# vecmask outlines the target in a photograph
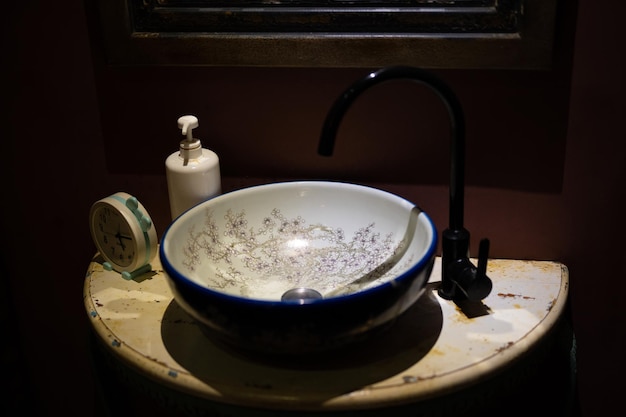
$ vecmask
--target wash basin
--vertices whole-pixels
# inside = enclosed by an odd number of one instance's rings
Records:
[[[225,346],[248,354],[297,355],[325,352],[361,342],[391,326],[423,294],[434,263],[437,244],[437,231],[430,217],[415,204],[397,195],[372,187],[335,181],[289,181],[256,186],[233,191],[198,204],[182,214],[171,223],[161,238],[159,257],[176,302],[190,315],[208,337]]]

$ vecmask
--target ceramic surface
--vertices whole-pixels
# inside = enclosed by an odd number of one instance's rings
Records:
[[[389,193],[367,187],[327,182],[297,182],[255,187],[234,192],[200,205],[175,222],[165,234],[162,254],[173,271],[193,282],[224,293],[253,299],[278,301],[283,293],[292,288],[313,288],[327,297],[353,293],[377,286],[405,273],[433,252],[437,237],[434,227],[425,214],[409,202]]]
[[[269,184],[231,192],[197,205],[176,219],[163,235],[160,258],[177,300],[189,313],[205,325],[206,332],[231,344],[239,344],[266,352],[303,353],[336,347],[359,339],[371,330],[376,330],[394,320],[419,298],[432,269],[437,242],[437,232],[430,218],[414,204],[398,196],[375,188],[338,182],[305,181]],[[324,296],[319,300],[281,301],[281,296],[291,288],[312,288]]]

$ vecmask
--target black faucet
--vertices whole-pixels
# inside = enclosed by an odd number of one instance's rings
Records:
[[[371,73],[348,88],[335,102],[328,114],[322,129],[318,150],[319,155],[332,156],[336,134],[342,118],[356,98],[367,89],[384,82],[395,79],[407,79],[421,83],[431,88],[444,103],[450,115],[451,133],[450,196],[449,227],[442,232],[442,281],[437,293],[443,298],[458,301],[464,300],[479,301],[488,296],[492,288],[492,283],[486,274],[489,245],[489,239],[484,239],[480,242],[477,266],[473,265],[469,258],[470,233],[463,227],[464,215],[464,176],[465,154],[465,122],[462,108],[455,94],[446,84],[433,74],[423,69],[403,66],[396,66],[381,69]]]

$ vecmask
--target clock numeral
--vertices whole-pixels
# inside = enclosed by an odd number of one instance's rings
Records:
[[[99,214],[100,223],[105,224],[107,223],[107,220],[111,213],[110,214],[110,209],[105,207],[106,208],[103,208]]]

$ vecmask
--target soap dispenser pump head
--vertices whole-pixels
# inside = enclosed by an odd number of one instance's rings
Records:
[[[186,136],[186,138],[180,142],[180,156],[184,159],[186,164],[189,159],[194,159],[200,157],[202,154],[201,144],[200,140],[193,138],[193,129],[197,128],[199,125],[197,117],[190,115],[180,116],[178,120],[178,126],[181,130],[182,134]]]

